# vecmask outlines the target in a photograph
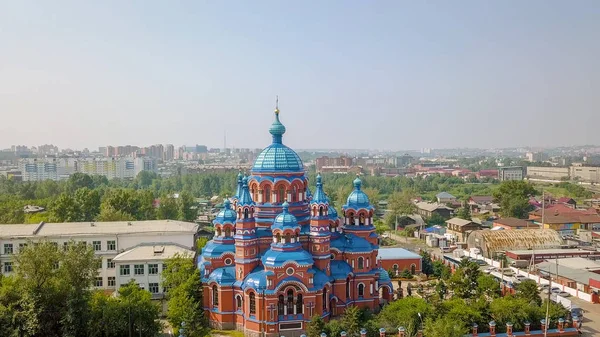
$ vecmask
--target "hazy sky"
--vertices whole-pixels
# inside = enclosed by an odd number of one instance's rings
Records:
[[[465,147],[545,146],[600,143],[600,0],[551,1],[297,1],[7,1],[0,1],[0,149],[14,144],[37,145],[48,143],[76,148],[131,144],[143,146],[155,143],[194,144],[222,147],[225,129],[228,147],[264,147],[270,143],[269,128],[276,94],[280,96],[281,119],[288,130],[283,142],[295,148],[366,148],[403,149]]]

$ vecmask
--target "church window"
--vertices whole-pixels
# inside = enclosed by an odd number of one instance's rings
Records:
[[[295,274],[294,273],[294,269],[292,268],[287,268],[286,270],[286,274],[291,275]]]
[[[293,312],[294,297],[293,290],[289,289],[287,293],[287,310],[288,314],[294,313]]]
[[[266,186],[264,190],[264,202],[266,203],[270,203],[271,201],[271,190],[270,186]]]
[[[212,290],[213,306],[218,306],[218,289],[216,285],[213,285]]]
[[[217,235],[219,238],[222,234],[222,231],[220,227],[218,227],[217,230]]]
[[[347,278],[346,283],[346,298],[350,298],[350,278]]]
[[[244,219],[248,219],[249,217],[249,211],[246,207],[246,209],[244,209]]]
[[[236,295],[236,309],[237,311],[241,311],[242,309],[242,299],[240,295]]]
[[[323,206],[320,206],[319,209],[319,216],[323,216],[324,214],[324,210]]]
[[[362,226],[365,224],[365,218],[364,214],[361,213],[359,217],[359,225]]]
[[[291,243],[291,237],[290,233],[287,233],[285,237],[285,243]]]
[[[228,258],[224,260],[225,265],[230,265],[232,264],[232,260]]]
[[[326,311],[327,309],[327,290],[325,287],[323,290],[323,296],[322,300],[323,306],[323,311]]]
[[[226,227],[225,230],[225,237],[230,237],[231,235],[231,229],[228,227]]]
[[[278,300],[278,315],[284,315],[284,305],[285,305],[284,301],[284,297],[283,295],[279,295]]]
[[[359,297],[363,297],[364,295],[364,287],[365,289],[364,283],[363,285],[362,283],[358,285],[358,295]]]
[[[281,237],[280,233],[277,233],[276,236],[276,241],[277,243],[281,243]]]
[[[292,202],[297,202],[298,200],[298,192],[296,187],[295,185],[292,189],[292,194],[291,192],[292,198]]]
[[[297,296],[296,307],[296,314],[302,314],[303,312],[303,299],[302,294],[298,294]]]
[[[364,267],[364,259],[363,257],[359,257],[358,260],[358,269],[363,269]]]
[[[354,225],[355,222],[354,217],[354,213],[350,212],[352,213],[349,213],[349,215],[350,225]]]
[[[252,291],[249,296],[249,310],[251,315],[255,315],[256,313],[256,302],[255,295]]]
[[[279,192],[278,200],[280,203],[284,203],[286,198],[285,195],[285,190],[284,186],[281,186],[280,185],[278,193]]]

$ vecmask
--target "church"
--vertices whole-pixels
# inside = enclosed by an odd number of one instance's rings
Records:
[[[203,287],[203,306],[212,328],[244,331],[244,336],[300,336],[313,315],[318,315],[326,319],[342,315],[346,307],[353,306],[375,310],[385,303],[392,300],[393,286],[386,270],[382,269],[377,261],[379,241],[373,222],[374,208],[361,188],[361,181],[357,176],[340,218],[324,191],[322,177],[317,176],[312,194],[302,161],[296,152],[282,143],[286,129],[279,119],[280,110],[276,108],[273,122],[269,130],[273,142],[259,154],[248,176],[238,175],[236,196],[224,201],[224,206],[213,222],[216,235],[203,249],[198,261]]]

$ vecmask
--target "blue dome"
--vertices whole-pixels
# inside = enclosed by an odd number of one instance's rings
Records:
[[[370,204],[368,196],[361,190],[362,181],[357,177],[353,183],[355,188],[350,194],[347,199],[346,205],[344,205],[344,209],[350,208],[355,209],[366,208],[368,209],[373,207]]]
[[[222,286],[226,285],[230,285],[234,283],[236,279],[235,276],[235,267],[224,267],[218,268],[211,272],[208,278],[208,282],[213,281],[217,282],[218,284]]]
[[[280,122],[279,117],[279,110],[280,109],[276,108],[275,113],[275,119],[270,128],[269,131],[273,136],[274,137],[280,137],[284,134],[285,134],[286,130],[285,126]]]
[[[265,289],[267,285],[267,276],[274,274],[270,271],[265,271],[262,266],[257,266],[249,275],[248,273],[241,286],[243,290],[249,288],[257,290],[258,289]]]
[[[353,234],[345,234],[345,235],[331,241],[331,248],[336,249],[341,252],[372,252],[374,249],[370,242],[363,238]]]
[[[280,143],[273,143],[262,151],[255,160],[252,170],[254,172],[301,172],[304,168],[302,161],[295,151],[288,147]]]
[[[296,229],[300,229],[300,225],[298,223],[297,218],[293,214],[289,213],[289,205],[286,201],[282,205],[282,209],[283,209],[282,213],[278,214],[275,219],[271,227],[271,230],[279,229],[281,230],[290,229],[294,230]]]
[[[230,223],[235,223],[236,221],[237,216],[234,210],[231,209],[231,204],[229,200],[230,199],[225,199],[223,208],[217,215],[213,223],[214,224],[221,223],[219,224]]]
[[[235,248],[234,244],[217,243],[211,239],[205,246],[202,251],[202,256],[208,258],[214,258],[219,257],[226,253],[235,253]]]

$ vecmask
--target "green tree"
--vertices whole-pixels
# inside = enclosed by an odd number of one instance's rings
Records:
[[[370,203],[375,207],[375,211],[379,210],[379,205],[380,197],[379,190],[375,188],[371,187],[367,187],[363,189],[364,193],[368,196]]]
[[[174,220],[178,218],[178,208],[177,199],[176,199],[169,195],[165,194],[160,199],[160,204],[156,210],[158,220],[159,219],[170,219]]]
[[[432,216],[427,219],[427,223],[430,225],[444,225],[446,220],[446,219],[437,213],[433,213]]]
[[[166,262],[167,267],[162,274],[162,280],[163,286],[169,289],[167,296],[168,300],[168,308],[167,319],[177,334],[182,322],[186,323],[186,337],[202,337],[207,331],[207,322],[203,314],[202,299],[202,286],[199,271],[195,265],[191,256],[177,255]]]
[[[481,274],[479,267],[476,263],[472,262],[465,258],[461,262],[455,272],[448,280],[448,285],[457,297],[465,299],[468,298],[473,298],[477,295],[478,279]]]
[[[422,273],[423,273],[429,276],[433,274],[434,272],[433,268],[433,264],[430,253],[425,250],[422,250],[420,254],[422,258]]]
[[[66,185],[66,191],[69,193],[74,193],[78,189],[83,188],[94,189],[94,182],[91,176],[86,174],[77,172],[71,175],[68,179]]]
[[[78,207],[80,212],[80,216],[78,218],[82,221],[93,221],[97,217],[100,212],[100,204],[101,200],[98,190],[92,190],[86,187],[76,190],[75,193],[74,199]]]
[[[391,230],[390,226],[384,222],[379,220],[376,220],[374,224],[376,232],[376,233],[381,235],[382,234]]]
[[[513,323],[514,330],[518,331],[523,329],[523,323],[527,321],[532,322],[538,322],[541,317],[539,307],[533,304],[529,303],[526,299],[514,297],[509,295],[510,296],[501,297],[496,299],[490,303],[490,315],[497,323],[500,329],[505,326],[507,322]]]
[[[129,325],[133,331],[133,335],[152,336],[156,336],[160,331],[162,326],[159,320],[160,311],[158,305],[152,302],[151,295],[149,291],[142,289],[136,284],[134,280],[131,280],[130,282],[119,289],[119,298],[121,303],[124,307],[123,313],[128,313],[130,318]],[[188,334],[188,336],[192,337],[193,335]]]
[[[437,260],[432,263],[433,273],[433,275],[438,278],[446,280],[451,276],[451,272],[450,267],[446,266],[442,261],[438,260]]]
[[[361,328],[362,314],[361,309],[356,306],[350,306],[346,308],[346,309],[341,319],[342,326],[344,327],[349,336],[354,336],[359,334]]]
[[[534,280],[527,279],[517,284],[516,289],[516,296],[522,298],[526,299],[529,303],[534,303],[539,306],[541,305],[542,301],[537,288],[537,284]]]
[[[320,337],[321,333],[323,333],[325,330],[326,325],[322,318],[318,315],[314,315],[311,319],[309,323],[307,325],[306,331],[307,337]]]
[[[186,192],[182,192],[179,196],[178,201],[178,219],[180,220],[192,222],[196,220],[197,214],[197,209],[194,207],[195,205],[194,199],[190,193]]]
[[[432,308],[424,299],[416,297],[406,297],[399,300],[395,301],[384,307],[377,317],[377,321],[379,326],[384,328],[388,331],[395,331],[400,326],[405,327],[408,336],[414,336],[421,325],[421,320],[418,316],[419,312],[424,320],[432,314]]]
[[[511,180],[502,182],[498,188],[493,192],[494,200],[500,204],[501,210],[501,214],[506,217],[525,218],[526,214],[531,209],[531,205],[529,203],[529,198],[535,195],[537,192],[532,184],[526,181]]]
[[[81,220],[81,210],[79,206],[74,197],[66,193],[62,193],[54,203],[52,204],[50,213],[52,218],[54,222],[76,222]]]
[[[424,332],[425,336],[432,337],[464,337],[469,330],[469,327],[465,327],[461,324],[455,324],[463,321],[459,319],[458,321],[452,319],[448,317],[443,317],[436,320],[429,318],[425,321],[425,327]]]
[[[465,220],[471,220],[471,214],[470,209],[468,205],[464,205],[466,206],[460,208],[456,215],[458,217]]]
[[[478,277],[477,282],[477,289],[479,294],[487,297],[485,298],[491,299],[498,298],[501,294],[500,289],[500,285],[496,278],[490,275],[483,274]]]

